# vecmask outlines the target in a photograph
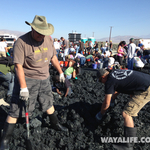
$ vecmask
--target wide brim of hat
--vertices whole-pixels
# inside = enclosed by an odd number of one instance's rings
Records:
[[[52,35],[54,32],[54,26],[52,24],[48,23],[48,29],[43,29],[43,30],[38,28],[34,25],[33,24],[26,21],[25,22],[26,24],[31,26],[34,30],[43,35],[47,35],[45,36]]]

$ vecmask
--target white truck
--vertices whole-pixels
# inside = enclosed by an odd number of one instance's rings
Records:
[[[145,49],[149,50],[150,48],[150,39],[145,39],[139,38],[141,39],[134,39],[134,43],[135,43],[137,47],[139,43],[140,40],[141,42],[144,46]]]
[[[17,36],[9,34],[0,34],[0,38],[3,37],[6,41],[8,47],[12,47],[14,43],[15,40],[17,40]]]

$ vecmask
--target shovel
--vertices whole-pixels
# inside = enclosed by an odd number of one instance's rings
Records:
[[[25,101],[25,108],[24,106],[25,110],[25,114],[26,122],[27,134],[27,138],[25,142],[26,144],[26,150],[33,150],[32,147],[31,142],[29,138],[30,133],[29,128],[29,116],[28,111],[29,105],[29,101],[27,101],[29,100]]]

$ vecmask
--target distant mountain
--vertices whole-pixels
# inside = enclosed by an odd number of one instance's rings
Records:
[[[126,41],[126,43],[129,43],[129,39],[131,38],[135,38],[136,39],[140,37],[136,36],[126,35],[128,36],[116,36],[111,38],[112,42],[115,43],[119,43],[121,41]],[[109,41],[109,38],[102,38],[101,39],[97,39],[95,40],[100,41],[104,42]]]
[[[125,35],[127,36],[116,36],[111,38],[111,39],[113,43],[117,43],[117,44],[121,41],[123,40],[127,42],[125,43],[129,43],[129,39],[132,38],[150,38],[150,34],[146,35],[143,35],[139,37],[137,36]],[[12,34],[17,36],[18,37],[26,33],[23,32],[17,31],[15,31],[5,29],[0,29],[0,34]],[[98,41],[103,41],[104,42],[109,41],[109,37],[106,38],[96,39]]]
[[[16,31],[9,30],[5,29],[0,29],[0,34],[12,34],[17,36],[18,37],[24,34],[24,32]]]
[[[144,38],[150,38],[150,34],[146,35],[142,35],[139,37]]]

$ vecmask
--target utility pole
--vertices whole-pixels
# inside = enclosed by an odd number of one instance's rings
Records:
[[[94,31],[93,33],[93,38],[94,36]]]
[[[109,41],[110,43],[111,37],[112,26],[110,26],[110,32]]]

